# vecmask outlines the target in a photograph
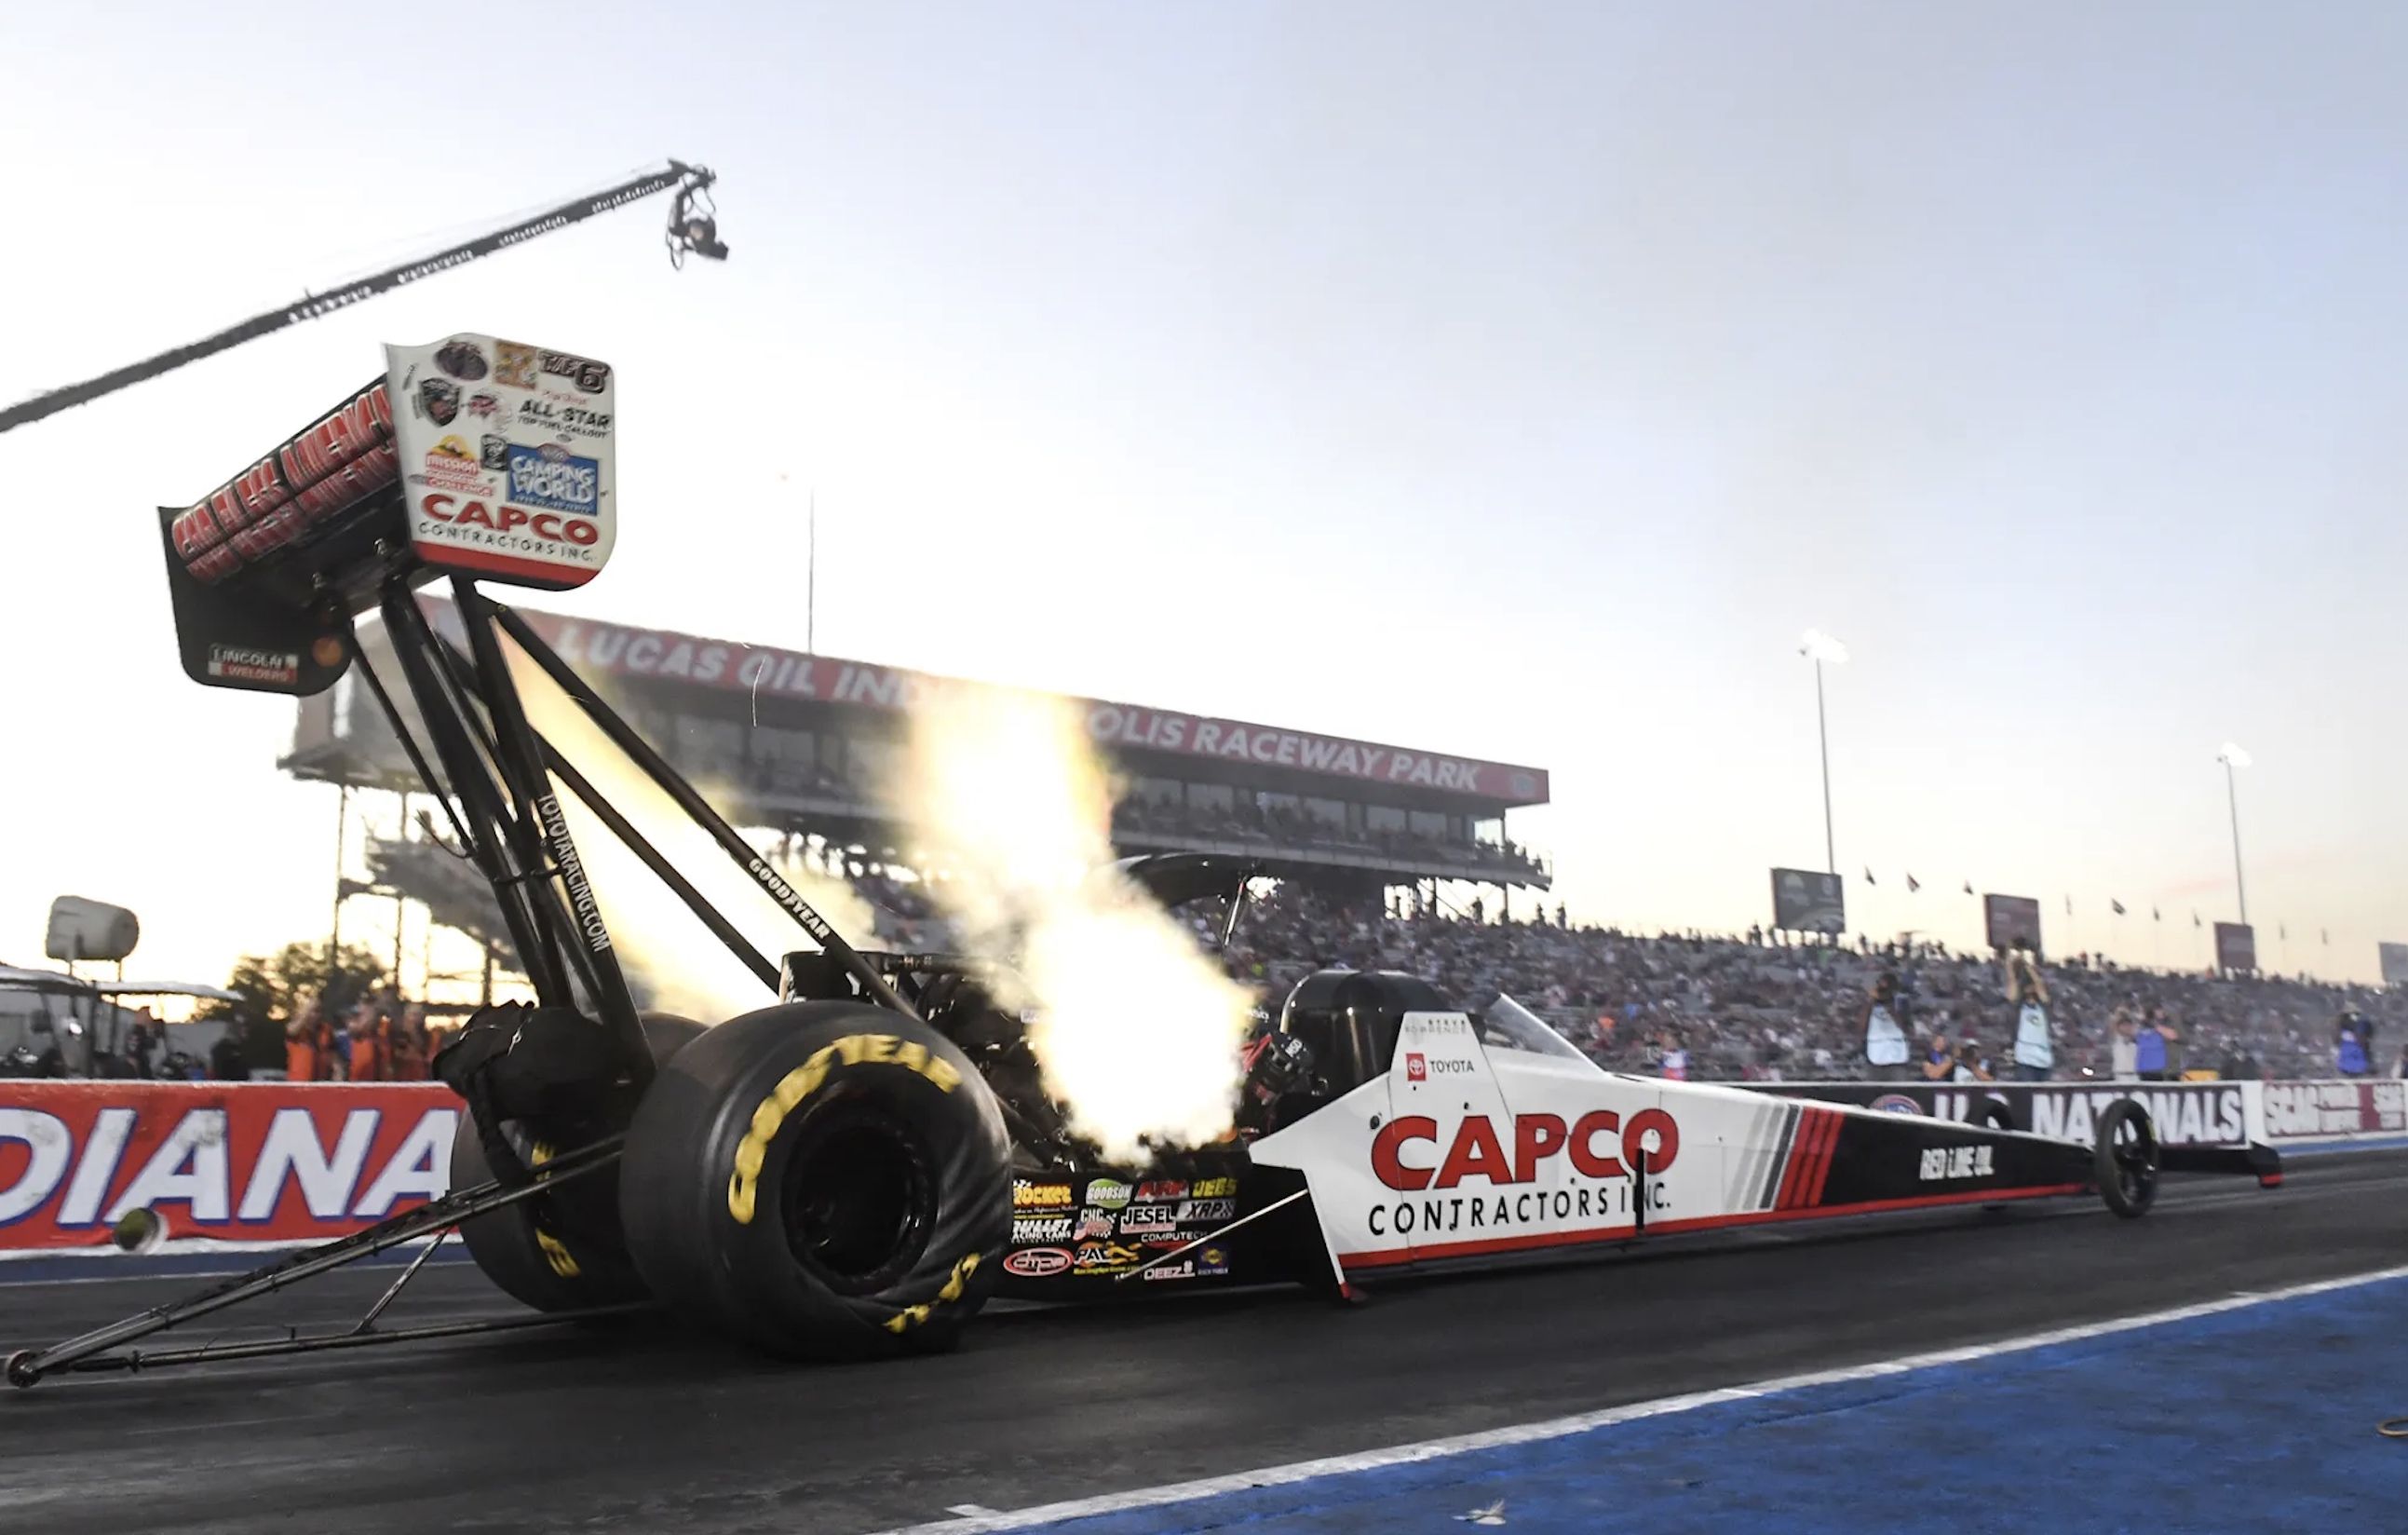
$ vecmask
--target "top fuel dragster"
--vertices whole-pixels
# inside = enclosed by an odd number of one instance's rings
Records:
[[[474,1125],[454,1140],[452,1192],[426,1206],[64,1342],[10,1358],[9,1380],[357,1345],[658,1306],[781,1355],[861,1356],[943,1346],[992,1294],[1066,1299],[1279,1280],[1344,1295],[1369,1275],[1507,1261],[1725,1227],[2096,1193],[2121,1216],[2145,1212],[2165,1167],[2281,1176],[2273,1152],[2162,1149],[2141,1105],[2114,1105],[2092,1144],[1603,1071],[1508,997],[1469,1010],[1410,975],[1327,970],[1303,980],[1248,1042],[1235,1130],[1219,1143],[1114,1166],[1080,1139],[1048,1094],[1019,1014],[996,1007],[995,960],[855,949],[481,581],[569,588],[598,573],[614,542],[615,371],[580,355],[470,333],[387,351],[387,371],[204,497],[159,513],[183,665],[208,685],[308,695],[353,666],[494,895],[537,1001],[488,1008],[437,1059]],[[130,1344],[364,1255],[454,1230],[497,1285],[533,1309],[522,1319],[380,1329],[375,1325],[413,1264],[351,1332],[145,1352]],[[773,1004],[713,1026],[638,1014],[555,795],[577,795],[776,996]],[[528,720],[504,643],[512,642],[793,917],[814,945],[774,961],[752,947]],[[1226,901],[1225,939],[1240,919],[1254,866],[1200,854],[1135,858],[1109,872],[1131,899]],[[353,645],[352,616],[374,607],[390,632],[409,710]],[[452,582],[466,644],[437,635],[412,593],[438,577]],[[1129,1050],[1144,1051],[1146,997],[1129,997]]]

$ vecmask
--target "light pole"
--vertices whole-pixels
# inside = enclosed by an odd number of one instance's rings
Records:
[[[2237,784],[2235,769],[2251,766],[2252,759],[2247,752],[2229,739],[2218,751],[2217,759],[2227,769],[2229,801],[2240,921],[2245,926],[2248,923],[2245,890],[2237,811]]]
[[[1833,831],[1823,670],[1826,661],[1835,665],[1846,662],[1848,652],[1842,643],[1818,630],[1809,628],[1801,638],[1799,653],[1813,661],[1827,843],[1827,872],[1836,875],[1835,840]]]

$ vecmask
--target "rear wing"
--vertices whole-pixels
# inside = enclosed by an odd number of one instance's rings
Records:
[[[422,346],[386,348],[387,371],[194,504],[158,511],[182,660],[189,676],[208,685],[308,695],[329,687],[348,665],[350,615],[371,604],[385,578],[400,572],[416,583],[448,571],[555,591],[581,585],[603,568],[614,542],[614,372],[606,363],[473,333]]]

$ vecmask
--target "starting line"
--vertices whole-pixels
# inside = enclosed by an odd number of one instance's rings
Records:
[[[1897,1377],[2240,1313],[2260,1307],[2331,1296],[2408,1277],[2408,1265],[2102,1321],[2028,1334],[1990,1342],[1784,1377],[1473,1433],[999,1513],[985,1513],[903,1527],[884,1535],[976,1535],[1060,1526],[1075,1521],[1106,1520],[1111,1530],[1189,1529],[1225,1520],[1145,1521],[1112,1518],[1210,1499],[1563,1440],[1598,1429],[1844,1384]],[[2361,1413],[2357,1427],[2371,1444],[2376,1419],[2408,1411],[2408,1384],[2402,1384],[2397,1400]],[[1860,1464],[1835,1474],[1884,1483],[1894,1476],[1885,1466]],[[1283,1511],[1251,1507],[1226,1521],[1256,1524]],[[1321,1528],[1335,1511],[1333,1497],[1317,1505],[1312,1524]],[[1504,1517],[1527,1528],[1549,1528],[1543,1515],[1516,1518],[1509,1507]],[[2408,1488],[2408,1452],[2397,1456],[2402,1488]],[[1463,1484],[1475,1481],[1474,1470],[1467,1467]]]

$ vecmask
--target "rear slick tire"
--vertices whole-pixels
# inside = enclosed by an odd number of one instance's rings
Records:
[[[2159,1144],[2147,1112],[2132,1099],[2120,1099],[2109,1105],[2099,1118],[2094,1154],[2094,1179],[2104,1204],[2119,1217],[2132,1220],[2147,1212],[2157,1197],[2159,1170]]]
[[[619,1188],[630,1257],[653,1294],[682,1316],[752,1346],[792,1357],[864,1358],[947,1348],[995,1286],[1010,1235],[1010,1140],[996,1097],[961,1052],[932,1027],[898,1012],[850,1002],[786,1003],[720,1024],[669,1064],[646,1092],[629,1130]]]
[[[606,1169],[587,1174],[554,1193],[529,1198],[460,1224],[461,1240],[479,1268],[498,1289],[538,1312],[557,1313],[640,1301],[650,1294],[613,1231],[616,1222],[614,1171]],[[458,1191],[489,1183],[494,1176],[476,1126],[464,1115],[452,1140],[449,1187]],[[666,1013],[646,1013],[639,1018],[657,1068],[705,1031],[697,1022]],[[523,1162],[534,1167],[562,1150],[538,1143],[514,1122],[504,1125],[504,1135]],[[556,1201],[576,1201],[566,1211],[542,1208]]]

